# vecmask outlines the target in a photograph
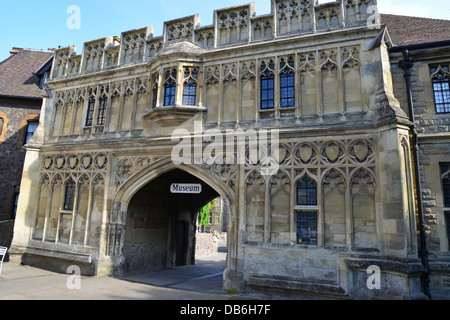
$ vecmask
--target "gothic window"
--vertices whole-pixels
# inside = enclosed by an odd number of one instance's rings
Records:
[[[34,134],[39,124],[39,122],[37,121],[28,121],[28,122],[26,130],[25,140],[25,144],[28,143],[28,142]]]
[[[450,208],[450,164],[441,164],[441,173],[443,190],[444,202],[444,207],[449,208]]]
[[[193,68],[185,68],[184,82],[183,99],[183,105],[187,105],[191,106],[195,105],[196,98],[197,84],[197,76],[198,72],[197,69]]]
[[[106,116],[107,105],[108,101],[108,97],[105,95],[99,99],[99,108],[97,118],[97,125],[102,126],[104,125]]]
[[[317,222],[318,212],[313,210],[297,210],[295,213],[297,233],[297,244],[304,245],[317,245]],[[305,175],[301,180],[297,182],[296,189],[296,202],[297,206],[307,206],[313,208],[317,205],[317,183]]]
[[[436,108],[436,113],[450,113],[450,77],[449,66],[443,66],[439,65],[439,66],[430,68],[431,77]]]
[[[260,75],[261,87],[261,110],[274,109],[274,73],[273,71],[275,67],[273,61],[270,61],[268,65],[264,62],[261,63]]]
[[[296,211],[296,217],[297,239],[297,244],[304,245],[317,245],[317,212],[310,212]]]
[[[170,106],[175,104],[175,96],[176,86],[177,70],[173,69],[166,72],[164,85],[165,87],[164,106]]]
[[[297,183],[297,205],[306,206],[316,206],[317,204],[317,184],[312,180],[309,177],[305,176]]]
[[[71,180],[66,184],[65,189],[64,201],[64,205],[63,209],[66,211],[73,211],[74,206],[75,190],[75,182],[72,180]]]
[[[90,127],[93,125],[94,117],[95,99],[94,97],[90,97],[88,101],[88,107],[86,117],[85,127]]]
[[[291,107],[295,107],[295,79],[294,64],[294,60],[291,56],[287,61],[284,59],[281,60],[280,67],[280,108]]]

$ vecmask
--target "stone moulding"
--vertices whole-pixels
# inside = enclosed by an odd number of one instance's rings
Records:
[[[186,106],[172,106],[170,107],[163,107],[154,109],[143,116],[144,120],[148,120],[156,123],[164,127],[175,127],[180,125],[191,119],[197,114],[203,113],[207,111],[207,107],[202,107],[194,106],[196,107]]]

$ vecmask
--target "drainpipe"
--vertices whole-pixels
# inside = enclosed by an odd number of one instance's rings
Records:
[[[422,275],[422,283],[425,294],[431,299],[431,296],[429,286],[429,275],[430,271],[428,259],[428,254],[426,240],[425,228],[423,216],[423,209],[422,192],[419,165],[419,147],[417,130],[415,120],[414,107],[411,86],[411,69],[413,65],[413,59],[409,56],[409,52],[405,47],[402,50],[404,60],[399,63],[405,73],[405,77],[407,94],[407,98],[409,110],[409,118],[412,123],[411,128],[413,139],[413,146],[416,190],[418,203],[419,228],[420,238],[420,247],[419,251],[425,271]]]

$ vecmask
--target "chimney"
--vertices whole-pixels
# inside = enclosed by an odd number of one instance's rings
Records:
[[[23,48],[21,48],[13,47],[11,51],[10,52],[10,57],[14,56],[15,55],[23,50]]]

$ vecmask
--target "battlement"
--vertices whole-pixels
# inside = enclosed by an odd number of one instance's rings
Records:
[[[155,59],[162,50],[175,41],[187,41],[195,44],[206,51],[263,41],[267,41],[307,34],[321,33],[333,30],[365,25],[372,13],[368,11],[369,6],[376,5],[376,0],[339,0],[324,4],[318,4],[318,0],[271,0],[271,13],[256,17],[256,7],[253,3],[215,10],[213,24],[208,26],[201,26],[199,14],[164,22],[163,36],[154,37],[153,26],[123,32],[120,38],[110,36],[85,43],[82,54],[78,55],[76,46],[70,46],[56,50],[51,79],[61,79],[119,67],[127,65],[145,63]]]

